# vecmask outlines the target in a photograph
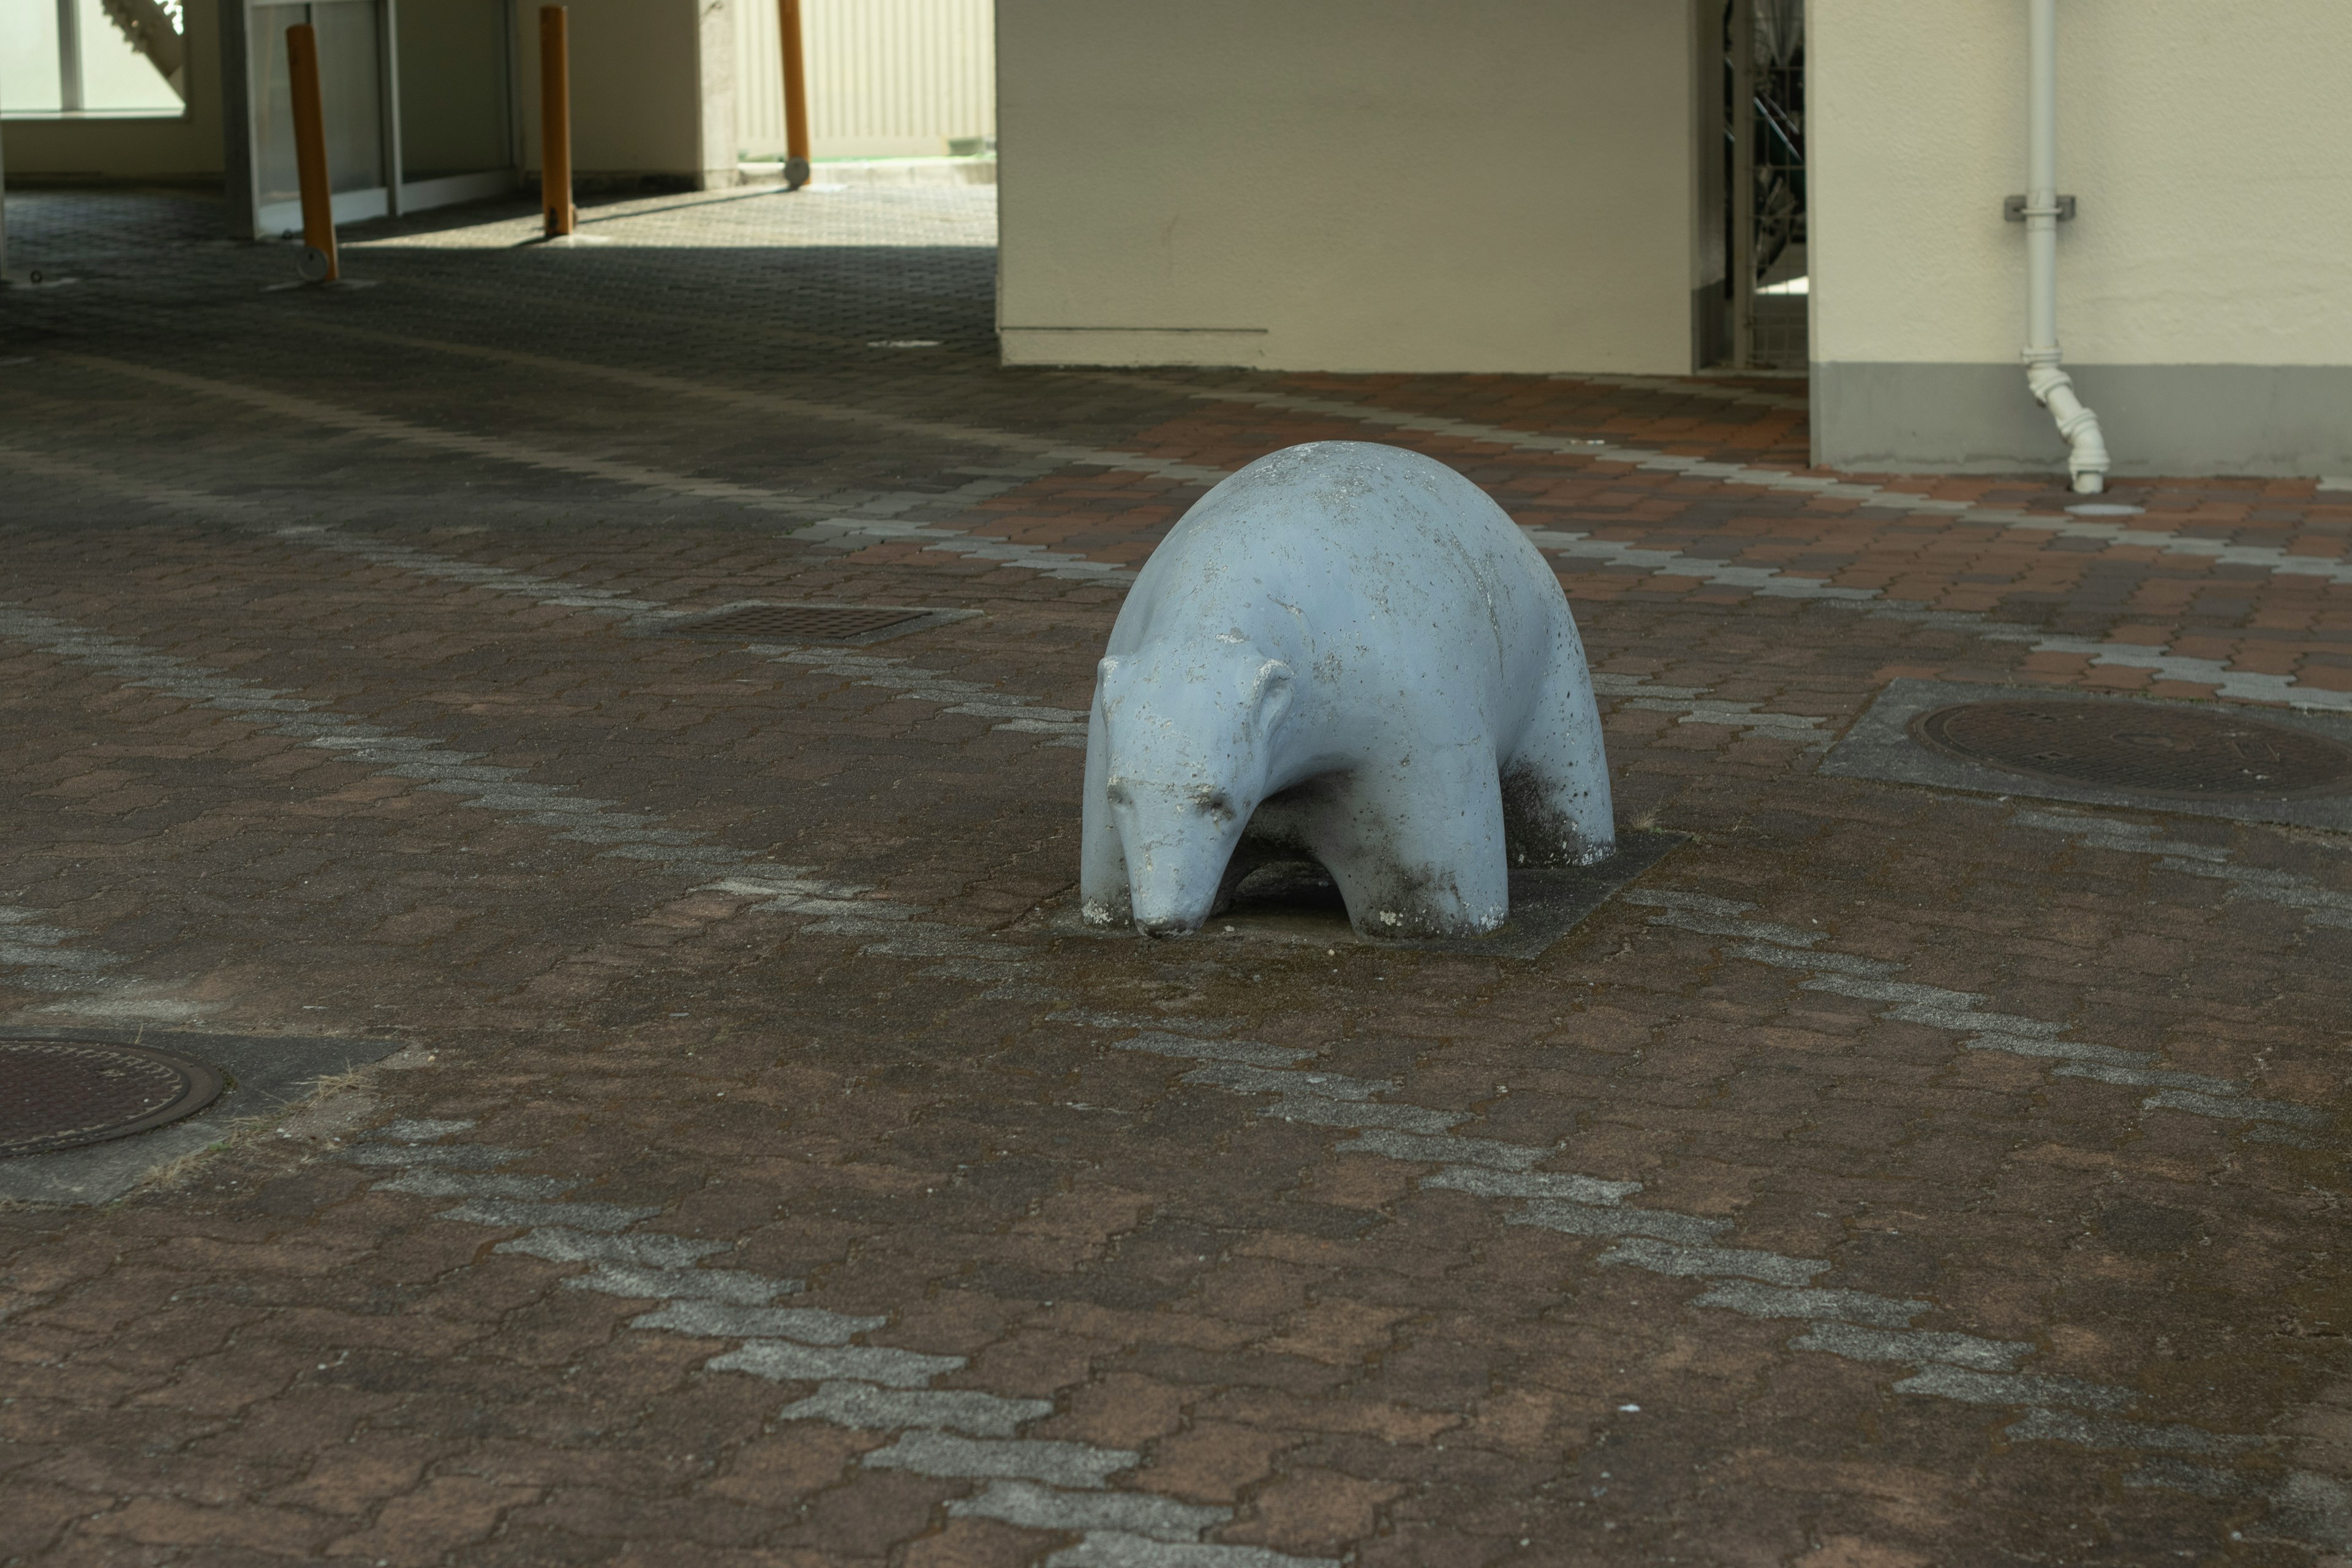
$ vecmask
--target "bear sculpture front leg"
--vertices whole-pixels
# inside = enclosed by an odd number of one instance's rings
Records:
[[[1502,805],[1496,769],[1490,749],[1473,743],[1442,749],[1423,749],[1403,763],[1363,767],[1307,796],[1296,834],[1337,882],[1357,934],[1372,938],[1462,937],[1490,933],[1507,919],[1509,895]]]

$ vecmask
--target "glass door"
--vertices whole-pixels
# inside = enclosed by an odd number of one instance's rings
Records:
[[[304,4],[251,4],[246,8],[247,67],[251,112],[251,160],[256,237],[276,237],[300,231],[301,220],[286,35],[291,26],[307,23],[317,32],[323,115],[334,218],[341,225],[389,213],[394,176],[389,165],[384,37],[389,0],[310,0]]]
[[[397,113],[401,181],[395,210],[409,211],[499,194],[518,184],[513,114],[509,100],[511,19],[509,0],[396,0]]]
[[[514,0],[227,0],[222,20],[243,35],[225,42],[224,57],[234,79],[226,84],[229,103],[244,99],[247,112],[227,123],[232,204],[243,230],[258,238],[282,238],[301,227],[286,29],[305,22],[317,29],[333,217],[344,224],[499,194],[518,184],[515,112],[509,90]]]

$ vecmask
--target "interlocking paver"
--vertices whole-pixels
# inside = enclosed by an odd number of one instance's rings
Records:
[[[591,209],[605,247],[541,250],[520,209],[458,209],[352,235],[353,293],[278,292],[286,250],[200,245],[201,205],[127,196],[11,198],[12,243],[84,281],[6,300],[17,362],[0,365],[0,700],[7,708],[0,990],[14,1022],[404,1037],[412,1047],[285,1128],[247,1132],[114,1206],[0,1212],[0,1561],[1109,1564],[2069,1562],[2326,1563],[2352,1552],[2341,1252],[2345,1019],[2352,1016],[2352,862],[2326,834],[1878,784],[1817,773],[1824,750],[1895,676],[2307,705],[2352,705],[2352,499],[2294,480],[2119,480],[2134,518],[2077,517],[2046,479],[1815,474],[1790,381],[1000,371],[992,362],[992,192],[668,196]],[[1093,667],[1129,573],[1215,476],[1285,443],[1391,439],[1452,461],[1509,509],[1561,572],[1594,658],[1622,814],[1692,841],[1536,962],[1200,938],[1153,944],[1058,937],[1044,919],[1074,880],[1077,759]],[[663,637],[677,615],[762,597],[982,611],[856,650]]]

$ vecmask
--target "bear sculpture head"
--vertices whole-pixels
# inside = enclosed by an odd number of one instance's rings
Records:
[[[1148,935],[1178,935],[1196,931],[1211,915],[1223,877],[1253,813],[1266,794],[1276,740],[1294,697],[1294,671],[1233,631],[1204,646],[1149,647],[1099,662],[1097,699],[1104,721],[1108,759],[1105,795],[1124,855],[1135,927]]]

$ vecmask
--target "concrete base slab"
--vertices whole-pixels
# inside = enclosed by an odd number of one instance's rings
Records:
[[[2312,733],[2352,746],[2352,720],[2237,704],[2170,701],[2126,696],[2095,697],[2077,691],[1901,679],[1895,679],[1822,761],[1822,773],[1969,792],[2297,826],[2352,834],[2352,792],[2284,799],[2197,799],[2067,784],[1969,763],[1932,750],[1910,737],[1911,721],[1942,707],[1970,701],[2050,698],[2137,704],[2231,716]]]
[[[811,163],[812,188],[883,185],[992,185],[997,183],[997,160],[992,156],[974,157],[939,156],[864,160],[818,160]],[[744,184],[784,184],[784,165],[781,159],[739,163],[738,173]]]
[[[45,1205],[99,1205],[123,1194],[165,1165],[221,1138],[237,1121],[271,1112],[307,1096],[326,1078],[382,1059],[401,1048],[404,1042],[383,1039],[235,1036],[173,1031],[0,1026],[0,1039],[38,1038],[143,1045],[201,1061],[221,1072],[227,1086],[212,1104],[194,1116],[153,1130],[77,1149],[0,1159],[0,1200]]]
[[[1687,835],[1656,829],[1620,834],[1618,853],[1595,867],[1570,868],[1518,868],[1510,873],[1511,917],[1501,929],[1485,937],[1398,940],[1365,937],[1354,931],[1336,887],[1319,868],[1305,862],[1265,866],[1244,883],[1232,907],[1187,941],[1204,942],[1272,942],[1290,945],[1442,952],[1528,960],[1536,958],[1687,839]],[[1090,925],[1080,918],[1075,899],[1046,916],[1045,926],[1054,934],[1122,941],[1139,940],[1131,930]]]

